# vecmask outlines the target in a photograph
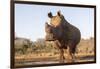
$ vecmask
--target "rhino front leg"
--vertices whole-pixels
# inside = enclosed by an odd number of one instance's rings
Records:
[[[59,51],[60,55],[59,57],[60,63],[64,63],[64,59],[65,59],[64,55],[64,51],[62,47],[61,49],[62,46],[61,41],[60,43],[57,39],[54,44],[55,44],[55,45]]]
[[[64,54],[64,50],[62,49],[60,49],[60,63],[64,63],[64,58],[65,60]]]

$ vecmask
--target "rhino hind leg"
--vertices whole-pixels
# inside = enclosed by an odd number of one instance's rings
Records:
[[[67,49],[67,62],[74,62],[72,61],[73,57],[69,47]]]
[[[67,59],[68,62],[75,62],[75,50],[76,46],[74,45],[70,45],[72,46],[68,46],[67,51],[68,58]]]
[[[76,50],[76,46],[78,45],[72,45],[72,47],[70,49],[73,59],[72,59],[74,63],[76,60],[75,52]]]

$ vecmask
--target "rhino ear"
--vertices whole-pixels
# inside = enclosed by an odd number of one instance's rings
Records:
[[[61,16],[61,11],[58,11],[57,14],[59,16]]]
[[[48,15],[48,17],[52,18],[53,17],[51,12],[49,12]]]

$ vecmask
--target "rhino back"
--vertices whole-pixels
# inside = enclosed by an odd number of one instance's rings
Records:
[[[63,28],[63,33],[62,37],[63,39],[68,41],[69,40],[75,43],[79,43],[81,37],[80,30],[66,21],[62,23],[64,24],[62,28]]]

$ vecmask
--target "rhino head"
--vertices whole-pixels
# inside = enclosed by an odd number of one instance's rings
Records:
[[[45,40],[48,41],[52,41],[61,39],[62,34],[61,23],[62,20],[60,12],[58,11],[56,16],[52,16],[52,15],[51,11],[49,14],[48,12],[48,16],[50,19],[50,23],[49,25],[46,21],[45,25],[45,29],[46,35]]]

